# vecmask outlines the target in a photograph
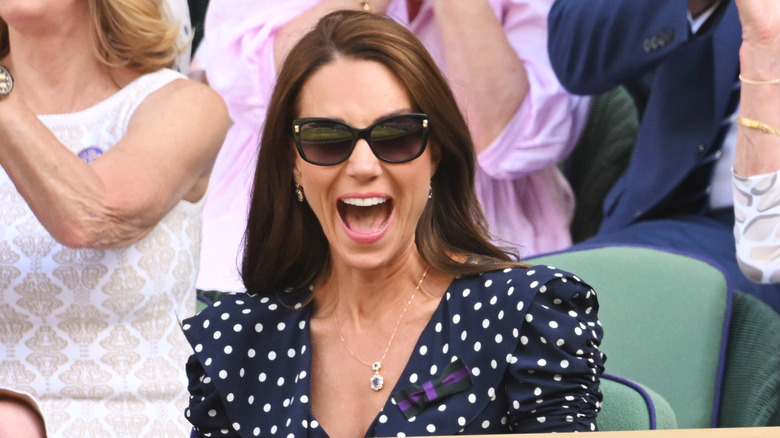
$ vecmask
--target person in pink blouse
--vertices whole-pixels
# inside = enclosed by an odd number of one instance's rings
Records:
[[[227,102],[233,123],[213,170],[204,216],[202,259],[197,287],[202,290],[243,291],[238,268],[259,137],[277,70],[291,46],[324,15],[336,9],[362,9],[389,16],[412,30],[425,45],[449,81],[472,132],[478,160],[476,190],[496,244],[515,248],[519,257],[563,249],[571,245],[570,226],[575,203],[570,186],[556,165],[570,153],[585,122],[590,98],[570,95],[559,83],[549,64],[547,52],[547,14],[553,0],[476,0],[456,2],[442,0],[304,0],[280,2],[268,0],[211,0],[205,21],[203,39],[196,54],[195,69],[202,69],[206,80]]]

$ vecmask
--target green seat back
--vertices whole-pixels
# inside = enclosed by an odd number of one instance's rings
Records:
[[[600,304],[599,317],[605,331],[602,347],[607,356],[606,372],[643,384],[659,393],[672,406],[680,428],[704,428],[714,426],[721,378],[722,341],[727,318],[730,295],[724,275],[713,265],[692,257],[644,247],[610,246],[546,255],[526,261],[535,264],[548,264],[574,273],[592,286],[598,295]]]
[[[719,424],[724,427],[747,427],[780,426],[780,315],[755,297],[735,291],[730,329]]]

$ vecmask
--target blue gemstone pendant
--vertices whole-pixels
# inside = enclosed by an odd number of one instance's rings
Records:
[[[374,374],[370,380],[371,389],[375,391],[379,391],[383,386],[383,377],[379,374],[379,370],[381,367],[381,362],[376,362],[372,364],[372,369],[374,370]]]

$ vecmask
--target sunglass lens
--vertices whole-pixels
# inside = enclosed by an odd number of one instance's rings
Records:
[[[399,116],[389,119],[374,127],[370,134],[371,144],[374,151],[380,158],[389,162],[403,162],[411,160],[417,157],[421,152],[423,147],[424,131],[423,122],[420,118]]]
[[[332,121],[319,121],[317,122],[310,122],[301,126],[300,131],[300,144],[306,159],[317,164],[328,165],[339,163],[348,157],[352,148],[352,134],[350,128],[343,124]]]

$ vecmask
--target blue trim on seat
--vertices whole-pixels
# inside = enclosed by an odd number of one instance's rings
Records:
[[[638,393],[639,393],[644,400],[648,408],[650,428],[650,430],[657,430],[657,415],[652,397],[648,394],[642,386],[630,380],[607,373],[603,373],[601,378],[617,382],[627,386],[633,389]]]

